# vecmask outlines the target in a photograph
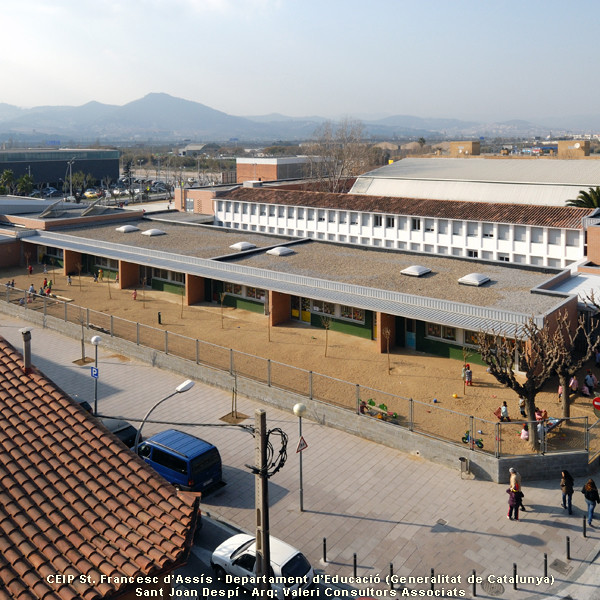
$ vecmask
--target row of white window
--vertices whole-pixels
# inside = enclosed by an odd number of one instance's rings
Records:
[[[217,202],[217,216],[226,221],[238,221],[238,215],[249,215],[275,217],[296,221],[314,221],[341,224],[360,225],[364,227],[430,232],[445,235],[451,234],[457,236],[496,238],[501,240],[556,245],[563,245],[562,229],[520,225],[516,224],[503,224],[472,221],[413,217],[323,209],[246,203],[221,200]],[[565,230],[564,245],[569,246],[578,246],[580,242],[580,232],[575,230]],[[547,240],[543,239],[546,231]]]

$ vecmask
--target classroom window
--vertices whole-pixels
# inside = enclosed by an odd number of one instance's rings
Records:
[[[342,319],[346,319],[364,323],[365,317],[364,310],[348,306],[342,305],[340,308],[340,316]]]
[[[318,313],[329,315],[335,315],[335,304],[323,301],[313,300],[312,305],[312,311]]]
[[[225,282],[224,285],[223,289],[225,293],[240,296],[242,296],[242,286],[238,284],[234,284],[229,282]]]
[[[414,231],[419,231],[421,228],[421,219],[417,218],[411,218],[411,229]]]
[[[253,287],[246,287],[246,297],[258,300],[264,303],[266,294],[264,289],[257,288]]]
[[[387,216],[386,219],[386,228],[394,228],[395,226],[395,218],[392,216]]]
[[[374,218],[374,226],[377,227],[381,227],[382,225],[382,216],[380,215],[375,215]]]

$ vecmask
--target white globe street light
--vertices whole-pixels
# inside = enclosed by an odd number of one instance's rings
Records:
[[[163,398],[154,404],[146,414],[140,424],[138,431],[136,435],[134,447],[133,451],[136,455],[138,452],[138,447],[141,436],[142,428],[152,412],[162,403],[177,394],[186,392],[193,387],[195,383],[191,380],[186,380],[176,387],[174,392]]]

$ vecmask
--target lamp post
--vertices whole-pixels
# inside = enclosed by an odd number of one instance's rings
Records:
[[[138,452],[138,447],[141,436],[142,428],[152,412],[162,403],[172,397],[179,393],[186,392],[194,386],[194,382],[190,380],[186,380],[174,389],[176,390],[160,400],[153,405],[146,414],[140,424],[138,431],[136,435],[134,447],[133,451],[136,455]]]
[[[95,365],[94,388],[94,415],[97,415],[98,411],[97,410],[97,406],[98,396],[97,392],[98,386],[98,346],[101,342],[101,336],[93,336],[90,341],[94,345],[95,349]]]
[[[73,157],[69,162],[68,160],[69,174],[69,196],[71,197],[73,196],[72,189],[72,166],[75,161],[75,157]]]
[[[298,417],[299,421],[299,443],[297,452],[299,453],[299,481],[300,485],[299,492],[299,504],[301,513],[304,510],[303,505],[303,483],[302,460],[302,452],[303,448],[299,445],[302,443],[302,418],[307,411],[307,407],[301,403],[296,403],[293,408],[293,413]]]

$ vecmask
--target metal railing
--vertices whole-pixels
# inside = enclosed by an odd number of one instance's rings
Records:
[[[23,306],[25,312],[34,311],[71,323],[196,363],[263,383],[270,387],[287,391],[395,425],[401,428],[457,445],[465,444],[474,451],[493,454],[497,457],[532,454],[532,449],[519,438],[523,421],[507,423],[494,422],[444,408],[435,402],[429,403],[404,397],[247,353],[100,312],[49,296],[41,296],[7,285],[5,294],[0,293],[0,297],[5,302]],[[600,427],[597,422],[589,428],[586,417],[566,420],[550,434],[543,436],[540,451],[546,453],[588,450],[591,436],[593,440],[592,447],[600,454]]]

